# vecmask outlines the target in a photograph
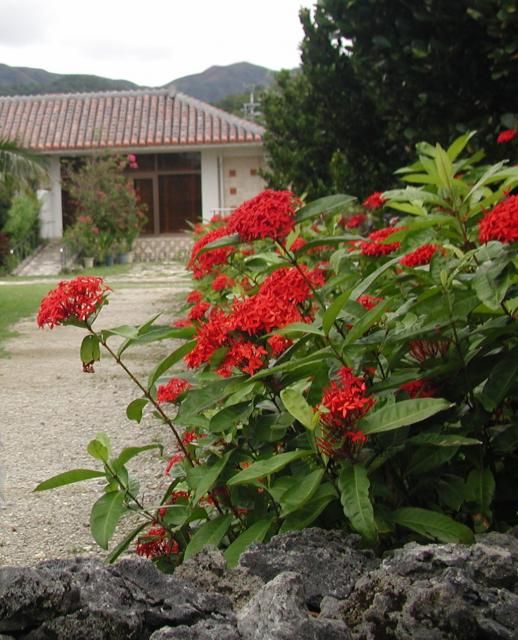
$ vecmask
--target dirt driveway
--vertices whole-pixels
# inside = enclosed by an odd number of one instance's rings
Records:
[[[15,326],[19,334],[5,345],[9,356],[0,360],[0,565],[26,565],[51,557],[55,558],[100,552],[89,533],[89,515],[92,504],[101,495],[102,483],[94,480],[35,494],[32,490],[40,481],[72,468],[96,468],[95,463],[86,452],[86,445],[99,431],[109,433],[115,452],[126,446],[139,445],[159,440],[167,447],[171,444],[166,432],[150,418],[139,425],[126,419],[125,410],[130,400],[138,396],[138,392],[117,365],[106,356],[96,366],[95,374],[83,374],[79,356],[79,347],[84,333],[75,327],[56,327],[51,331],[38,329],[34,318],[28,318]],[[162,322],[167,325],[176,316],[190,286],[188,277],[180,266],[165,265],[160,268],[135,266],[130,274],[107,280],[113,289],[109,303],[97,320],[98,329],[128,324],[140,324],[156,313],[163,313]],[[134,459],[132,468],[149,496],[168,483],[162,472],[163,466],[154,452]],[[133,370],[145,380],[151,368],[172,349],[171,341],[128,351],[127,360]]]

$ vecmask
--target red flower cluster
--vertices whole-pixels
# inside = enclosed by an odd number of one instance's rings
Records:
[[[422,265],[429,264],[433,256],[436,253],[442,251],[440,246],[433,244],[426,244],[419,247],[415,250],[407,254],[400,259],[400,264],[407,267],[414,267]]]
[[[186,301],[191,304],[197,304],[202,301],[203,297],[201,292],[197,290],[190,291],[186,298]]]
[[[365,208],[373,210],[382,207],[388,199],[383,198],[382,192],[374,192],[365,199],[362,204]]]
[[[342,217],[339,222],[339,225],[346,229],[353,229],[358,227],[362,225],[367,219],[367,215],[362,213],[358,213],[351,216],[346,217]]]
[[[266,358],[268,354],[265,348],[248,341],[236,341],[230,348],[221,364],[217,370],[218,374],[223,377],[229,377],[232,373],[232,369],[235,367],[252,376],[256,371],[264,366]]]
[[[215,291],[221,291],[229,288],[234,285],[234,280],[225,274],[222,273],[216,276],[211,285],[211,288]]]
[[[518,196],[514,195],[507,198],[498,204],[484,216],[479,225],[479,237],[480,241],[485,243],[494,240],[498,240],[504,243],[512,243],[518,241]]]
[[[357,302],[360,304],[368,311],[375,307],[379,303],[383,301],[383,298],[374,296],[367,294],[365,294],[358,297]]]
[[[506,143],[512,140],[516,137],[518,136],[518,130],[516,129],[506,129],[508,130],[501,131],[498,135],[497,139],[497,143],[501,144],[502,143]]]
[[[430,358],[434,359],[439,357],[443,357],[447,352],[451,342],[447,339],[428,340],[430,339],[421,339],[419,340],[414,340],[410,342],[410,354],[420,363],[424,362]]]
[[[422,378],[402,384],[400,385],[399,390],[406,393],[412,399],[418,398],[435,397],[437,394],[437,390],[430,379],[426,378]]]
[[[226,236],[230,233],[225,226],[217,229],[210,231],[194,243],[191,252],[191,256],[187,267],[192,270],[195,278],[199,279],[212,272],[214,266],[226,263],[229,257],[234,250],[232,246],[218,248],[211,250],[199,255],[201,251],[205,246],[214,241]]]
[[[384,243],[383,241],[391,235],[403,229],[403,227],[386,227],[373,232],[368,235],[368,240],[358,242],[363,255],[380,257],[388,255],[394,251],[398,250],[400,246],[400,242]]]
[[[159,558],[165,556],[178,554],[179,550],[178,542],[169,536],[169,534],[165,528],[158,526],[150,529],[146,535],[138,538],[136,546],[136,554],[150,558]]]
[[[366,414],[372,407],[375,399],[366,395],[366,384],[363,378],[355,376],[350,368],[343,368],[338,371],[340,382],[333,381],[325,390],[320,407],[326,407],[327,413],[321,412],[321,420],[323,428],[323,436],[317,440],[319,448],[330,457],[351,457],[355,447],[361,446],[366,440],[366,436],[356,428],[356,422]]]
[[[56,288],[48,293],[41,303],[37,318],[37,323],[40,328],[47,324],[50,328],[62,324],[70,320],[85,321],[105,303],[107,293],[111,290],[100,277],[89,277],[81,276],[72,280],[60,282]]]
[[[302,248],[307,244],[305,240],[301,237],[299,235],[292,243],[289,248],[291,252],[295,252]]]
[[[250,241],[268,238],[280,240],[286,237],[294,227],[295,222],[294,218],[296,210],[300,205],[300,200],[290,191],[277,191],[269,189],[246,201],[233,211],[228,220],[227,233],[238,233],[243,240]]]
[[[192,386],[188,381],[178,378],[171,378],[167,384],[158,386],[157,391],[157,403],[175,402],[179,396]]]
[[[232,317],[218,308],[213,308],[209,316],[208,321],[199,327],[197,331],[197,343],[193,350],[185,357],[186,364],[191,368],[196,368],[207,362],[218,349],[226,345],[229,332],[233,329],[233,324]]]
[[[188,316],[189,320],[199,320],[204,317],[206,313],[211,306],[209,302],[205,301],[201,301],[193,307],[189,312]]]
[[[289,348],[293,343],[293,341],[283,336],[277,335],[273,335],[268,338],[267,342],[271,350],[273,356],[277,357]]]

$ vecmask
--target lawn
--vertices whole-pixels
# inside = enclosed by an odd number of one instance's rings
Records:
[[[11,328],[19,319],[36,314],[41,300],[54,285],[51,283],[41,283],[35,282],[30,284],[18,284],[0,285],[0,357],[6,355],[2,345],[6,338],[17,335]]]

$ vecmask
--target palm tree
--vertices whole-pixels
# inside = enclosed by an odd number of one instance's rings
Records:
[[[33,187],[46,178],[47,174],[44,165],[43,159],[34,153],[24,149],[16,142],[5,138],[0,138],[0,187],[6,187],[9,191],[13,188],[28,187]]]

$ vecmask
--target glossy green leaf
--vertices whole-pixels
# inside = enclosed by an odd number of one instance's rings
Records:
[[[232,515],[224,515],[207,522],[200,526],[192,537],[185,550],[184,557],[185,561],[196,554],[208,545],[218,546],[221,541],[227,532],[232,520]]]
[[[107,446],[100,440],[96,438],[90,441],[87,446],[87,452],[94,458],[103,462],[107,462],[109,457],[109,450]]]
[[[450,190],[453,185],[454,172],[452,163],[445,150],[438,144],[435,146],[435,163],[439,180],[439,185]]]
[[[107,549],[110,540],[120,519],[127,509],[124,504],[124,493],[120,491],[114,491],[104,495],[94,503],[90,517],[90,525],[91,533],[94,539],[103,549]]]
[[[452,144],[448,148],[446,152],[449,158],[453,162],[457,158],[464,149],[471,139],[476,133],[476,131],[468,131],[454,140]]]
[[[357,321],[353,325],[346,335],[343,343],[344,347],[352,344],[361,337],[375,324],[379,321],[391,303],[391,299],[380,301],[375,307],[374,307],[368,311]]]
[[[272,525],[275,518],[271,517],[262,519],[254,523],[236,538],[223,553],[229,567],[235,567],[237,564],[242,553],[252,544],[256,542],[262,542],[266,536]]]
[[[212,433],[219,433],[228,431],[247,419],[253,411],[253,401],[245,401],[225,407],[211,418],[209,424],[209,431]]]
[[[393,258],[381,266],[368,276],[362,279],[360,283],[355,287],[350,296],[352,300],[357,300],[359,296],[368,291],[372,284],[384,273],[393,266],[398,263],[399,263],[400,257],[398,256]]]
[[[81,468],[67,471],[52,477],[40,483],[35,487],[34,491],[43,491],[56,488],[74,483],[97,478],[106,477],[105,473],[97,470],[83,469]]]
[[[412,437],[408,441],[415,445],[425,445],[441,447],[475,446],[482,445],[481,441],[476,439],[455,434],[431,433],[423,433]]]
[[[155,368],[150,375],[148,381],[148,389],[150,389],[157,380],[175,364],[190,352],[196,344],[196,340],[191,340],[178,348],[161,361]]]
[[[480,469],[476,468],[470,472],[466,481],[465,492],[465,497],[467,501],[475,503],[483,514],[488,513],[494,497],[496,485],[494,476],[490,469]]]
[[[81,362],[85,364],[100,360],[100,345],[98,337],[95,335],[89,334],[84,337],[81,344],[80,350],[80,354]]]
[[[192,506],[195,506],[201,498],[205,496],[215,484],[219,476],[225,467],[233,451],[230,451],[210,465],[206,463],[202,465],[189,468],[187,471],[187,481],[191,489],[194,489],[192,500]]]
[[[309,405],[304,396],[298,388],[289,387],[282,390],[280,394],[281,399],[287,411],[303,425],[312,431],[315,427],[314,418],[315,413],[313,408]]]
[[[146,398],[138,398],[129,403],[127,407],[126,412],[128,419],[136,421],[138,424],[142,419],[144,407],[148,404],[149,400]]]
[[[319,216],[324,213],[331,215],[339,212],[356,200],[356,198],[352,196],[344,194],[338,194],[330,196],[326,196],[316,200],[306,205],[299,210],[295,217],[296,224],[297,223]]]
[[[303,449],[273,455],[273,457],[255,462],[232,477],[226,483],[231,486],[248,483],[277,472],[281,470],[289,464],[294,461],[310,455],[311,451]]]
[[[420,476],[434,469],[436,469],[448,463],[451,459],[455,457],[458,451],[458,447],[454,446],[446,447],[436,447],[431,449],[427,446],[423,446],[416,450],[410,458],[406,471],[407,475]]]
[[[162,454],[163,450],[163,445],[158,443],[154,443],[146,445],[131,447],[124,448],[117,457],[114,462],[118,465],[125,465],[128,461],[144,452],[149,451],[154,449],[158,449]]]
[[[459,543],[470,544],[474,542],[473,532],[466,526],[457,522],[448,516],[437,512],[420,508],[406,507],[398,510],[392,513],[391,518],[394,523],[414,531],[425,537],[433,540],[435,539],[445,543]]]
[[[370,483],[365,466],[359,463],[353,463],[350,461],[345,461],[339,476],[338,483],[341,494],[341,501],[343,508],[345,514],[352,526],[370,544],[376,543],[378,535],[377,528],[375,522],[373,509],[369,494],[370,488]]]
[[[300,333],[304,334],[308,334],[319,335],[323,336],[324,332],[317,326],[313,324],[309,324],[301,322],[296,322],[275,330],[275,335],[295,335]]]
[[[313,523],[330,503],[337,498],[337,493],[333,486],[329,483],[325,483],[320,486],[315,493],[312,498],[299,509],[287,516],[280,528],[279,533],[283,533],[293,530],[301,530]]]
[[[516,375],[518,371],[518,350],[514,349],[502,357],[492,370],[483,388],[477,397],[487,411],[492,412],[500,405],[508,393],[512,385],[516,384]]]
[[[193,415],[196,416],[206,409],[220,402],[236,390],[236,383],[245,379],[242,376],[239,380],[235,378],[221,379],[211,382],[203,384],[200,388],[190,389],[185,399],[181,404],[176,419],[177,424],[183,424],[183,420],[188,418]]]
[[[345,291],[338,296],[337,296],[333,302],[326,310],[323,316],[322,323],[322,327],[326,335],[328,335],[334,323],[340,312],[350,299],[350,291]]]
[[[366,434],[370,434],[381,433],[419,422],[451,407],[451,403],[441,398],[425,398],[421,399],[404,400],[393,404],[388,405],[376,411],[372,411],[360,421],[358,425],[362,432]]]
[[[281,508],[281,517],[285,517],[300,508],[313,497],[321,483],[324,473],[324,469],[316,469],[305,476],[298,481],[282,495],[279,501]]]
[[[123,539],[110,553],[105,560],[110,564],[114,563],[124,551],[128,548],[131,543],[142,530],[150,524],[146,521],[134,529],[126,535]]]
[[[201,255],[212,250],[225,247],[238,245],[242,243],[239,234],[230,234],[205,245],[196,255]]]

